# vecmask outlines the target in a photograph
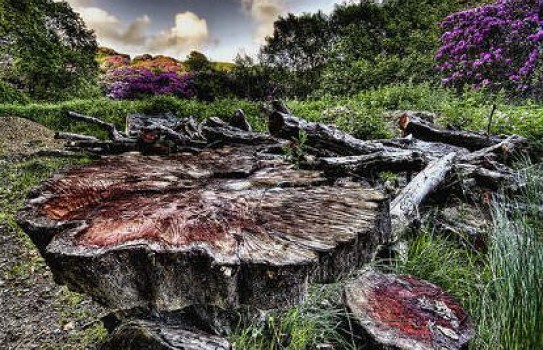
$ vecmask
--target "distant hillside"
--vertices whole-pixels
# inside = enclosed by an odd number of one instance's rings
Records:
[[[112,49],[104,47],[99,47],[97,54],[97,60],[102,71],[106,71],[112,69],[124,67],[140,68],[144,68],[152,70],[158,69],[162,71],[186,71],[187,67],[183,62],[171,57],[160,55],[153,56],[149,54],[140,55],[133,58],[130,55],[119,53]],[[211,62],[214,69],[222,71],[231,71],[235,65],[229,62]]]

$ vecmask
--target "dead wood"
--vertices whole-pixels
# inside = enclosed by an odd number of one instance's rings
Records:
[[[100,303],[113,309],[152,308],[161,311],[179,310],[192,305],[206,305],[234,310],[245,307],[265,310],[293,305],[301,301],[305,295],[308,281],[331,282],[372,260],[380,245],[388,241],[390,229],[387,197],[381,192],[362,185],[332,186],[319,172],[299,170],[288,163],[258,159],[254,147],[228,147],[191,154],[182,154],[166,157],[144,156],[133,153],[105,158],[92,164],[60,173],[34,192],[18,218],[20,224],[44,255],[58,283],[66,284],[73,290],[87,293]]]
[[[354,175],[363,176],[377,175],[381,171],[401,172],[408,171],[419,171],[427,165],[428,161],[422,152],[407,150],[400,150],[392,152],[383,151],[361,156],[337,157],[332,157],[320,158],[308,166],[314,169],[323,170],[327,176],[335,178]]]
[[[68,112],[68,116],[73,119],[96,125],[104,130],[108,132],[108,137],[113,141],[120,141],[126,138],[126,136],[118,131],[116,127],[113,123],[108,123],[96,118],[84,115],[79,113],[73,112]]]
[[[386,350],[415,349],[422,350],[445,349],[466,349],[470,340],[475,336],[474,326],[468,315],[451,295],[431,283],[409,276],[401,276],[390,274],[385,274],[372,270],[366,270],[359,278],[347,284],[344,290],[344,303],[350,313],[352,322],[361,337],[361,342],[366,349]]]
[[[497,145],[503,141],[503,139],[496,136],[484,135],[466,131],[449,130],[441,129],[434,125],[412,115],[405,114],[400,117],[399,126],[405,136],[410,135],[417,139],[432,142],[439,142],[466,148],[472,151],[474,151]]]
[[[55,139],[59,139],[71,141],[98,141],[100,140],[96,137],[92,136],[84,135],[69,133],[68,133],[59,132],[55,133]]]
[[[456,153],[450,153],[442,158],[431,163],[410,182],[391,203],[392,238],[395,242],[400,239],[403,232],[414,224],[420,221],[420,206],[428,197],[447,177],[453,168]]]
[[[111,335],[106,340],[100,350],[139,350],[143,349],[164,350],[230,350],[232,348],[227,339],[213,335],[194,329],[186,329],[182,326],[173,325],[167,324],[158,320],[132,320],[118,326]]]
[[[304,133],[307,138],[306,142],[308,146],[321,150],[323,149],[341,156],[361,155],[373,153],[385,150],[382,144],[368,142],[360,140],[335,128],[335,127],[317,123],[310,123],[292,115],[283,113],[276,110],[269,115],[269,131],[271,135],[280,138],[290,140],[299,140]]]
[[[243,110],[239,109],[235,111],[234,115],[229,122],[230,126],[237,128],[244,131],[251,132],[253,131],[251,126],[247,119],[247,118]]]

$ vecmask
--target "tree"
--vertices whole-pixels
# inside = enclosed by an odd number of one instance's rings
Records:
[[[267,38],[259,56],[263,63],[275,69],[275,79],[279,81],[288,81],[290,86],[288,93],[293,96],[305,97],[318,86],[320,75],[327,61],[327,52],[331,43],[331,36],[330,23],[327,16],[321,12],[313,14],[305,14],[298,16],[291,14],[276,21],[274,25],[274,32],[272,36]]]
[[[438,68],[445,76],[443,83],[461,89],[466,85],[470,85],[476,88],[485,87],[493,91],[501,90],[512,91],[524,91],[535,88],[541,81],[532,79],[535,73],[540,65],[543,41],[543,19],[539,14],[542,4],[539,0],[501,0],[496,3],[453,14],[445,19],[442,24],[444,32],[441,38],[442,47],[437,51]]]
[[[208,71],[212,69],[212,65],[208,58],[204,54],[197,51],[191,51],[189,55],[188,54],[187,59],[184,63],[191,72],[197,72]]]
[[[74,12],[66,2],[54,2],[50,0],[0,0],[0,38],[4,38],[5,44],[0,49],[5,54],[12,58],[11,76],[18,80],[34,99],[55,99],[69,95],[75,95],[82,90],[82,86],[89,83],[94,84],[97,76],[98,68],[95,59],[97,45],[94,33],[86,28],[80,16]]]

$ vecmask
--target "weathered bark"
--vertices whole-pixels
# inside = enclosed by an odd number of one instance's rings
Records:
[[[193,329],[186,329],[181,326],[171,325],[165,324],[159,321],[137,320],[132,320],[121,325],[110,335],[102,345],[101,350],[139,350],[143,349],[162,350],[230,350],[231,346],[227,339],[205,333],[201,331]]]
[[[118,131],[116,127],[113,123],[108,123],[96,118],[88,116],[74,112],[68,112],[68,116],[73,119],[77,120],[96,125],[101,128],[108,132],[109,138],[113,141],[121,141],[127,137]]]
[[[446,143],[452,145],[466,148],[471,151],[475,151],[484,148],[494,146],[502,142],[502,138],[465,131],[448,130],[440,129],[435,125],[431,124],[416,117],[405,114],[400,118],[399,125],[405,136],[411,135],[417,139],[426,141]]]
[[[114,309],[152,308],[161,311],[179,310],[192,305],[207,305],[234,310],[246,306],[265,310],[284,307],[300,302],[304,297],[309,279],[326,283],[345,275],[373,258],[380,245],[388,241],[390,229],[387,197],[380,192],[361,185],[331,186],[319,172],[298,170],[289,164],[257,159],[254,146],[206,151],[193,155],[183,154],[167,157],[150,157],[134,154],[105,158],[90,165],[61,173],[33,192],[27,206],[19,215],[19,222],[43,254],[57,281],[79,292],[85,292],[103,304]]]
[[[404,231],[415,223],[420,221],[420,206],[435,189],[445,180],[452,169],[456,153],[451,153],[438,160],[433,162],[413,179],[400,193],[392,202],[390,211],[392,226],[392,238],[395,242],[399,239]]]
[[[246,117],[244,112],[240,109],[239,109],[235,111],[234,115],[229,122],[229,125],[244,131],[251,132],[253,131],[251,126]]]
[[[421,152],[406,150],[400,150],[393,152],[379,152],[371,154],[359,156],[342,157],[324,158],[320,158],[315,162],[309,165],[313,169],[323,170],[327,176],[334,177],[338,177],[354,175],[362,176],[375,175],[379,172],[384,171],[419,171],[427,164],[427,160]]]
[[[517,135],[512,135],[499,143],[489,147],[484,148],[461,157],[459,161],[467,163],[473,163],[485,161],[497,161],[503,163],[507,163],[513,160],[515,156],[519,156],[528,150],[528,145],[527,140]]]
[[[319,149],[324,149],[343,156],[361,155],[373,153],[385,150],[384,146],[381,144],[363,141],[356,138],[339,130],[334,127],[318,123],[309,123],[297,117],[277,111],[274,111],[269,117],[269,130],[272,136],[289,140],[297,140],[303,132],[307,137],[306,145]]]
[[[219,118],[215,117],[206,120],[200,125],[201,132],[208,141],[220,142],[231,145],[236,144],[260,145],[265,144],[276,144],[278,140],[268,135],[250,131],[246,131],[229,125]]]
[[[357,328],[366,349],[387,350],[400,350],[467,349],[468,344],[475,334],[474,326],[467,314],[452,296],[433,284],[410,276],[401,276],[381,273],[373,270],[366,270],[359,278],[347,284],[344,291],[344,302],[351,315],[353,323]]]
[[[71,141],[99,141],[99,139],[93,136],[75,134],[71,133],[56,132],[58,133],[55,133],[55,139],[59,139]]]

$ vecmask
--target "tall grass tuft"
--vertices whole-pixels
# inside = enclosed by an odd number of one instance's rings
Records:
[[[275,312],[268,315],[263,322],[257,323],[240,328],[229,338],[236,350],[299,350],[316,349],[319,344],[328,344],[333,345],[335,349],[350,350],[357,349],[354,341],[351,336],[344,337],[345,333],[350,335],[349,326],[345,324],[347,312],[339,303],[341,288],[340,283],[326,286],[318,285],[311,286],[309,295],[303,304],[283,312]]]
[[[491,281],[483,295],[480,321],[481,336],[489,348],[509,350],[520,350],[543,349],[543,243],[541,239],[541,221],[538,217],[543,194],[542,171],[541,167],[530,167],[524,171],[526,178],[526,188],[522,196],[514,201],[504,201],[494,207],[494,225],[489,240],[488,265],[491,275]]]

